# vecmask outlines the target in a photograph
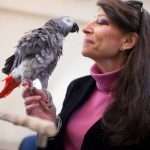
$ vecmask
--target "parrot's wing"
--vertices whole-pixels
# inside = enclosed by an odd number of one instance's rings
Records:
[[[22,57],[22,59],[25,59],[30,57],[34,57],[35,55],[40,53],[42,49],[48,49],[49,47],[48,42],[52,42],[49,39],[47,32],[43,29],[41,28],[37,28],[39,29],[35,29],[28,33],[23,37],[21,39],[18,43],[17,47],[17,51],[19,51],[19,53]]]
[[[52,53],[47,49],[51,49],[52,48],[54,43],[58,43],[57,40],[54,40],[55,42],[50,41],[53,39],[56,39],[56,35],[54,34],[49,34],[49,36],[47,31],[42,29],[43,28],[37,28],[39,29],[35,29],[23,36],[18,43],[17,47],[16,45],[16,50],[15,54],[14,54],[8,58],[7,58],[3,69],[2,70],[3,73],[8,74],[15,68],[19,66],[24,59],[29,59],[35,57],[37,53],[38,54],[41,55],[41,51],[44,50],[48,50],[49,53]],[[50,37],[51,36],[53,37]]]

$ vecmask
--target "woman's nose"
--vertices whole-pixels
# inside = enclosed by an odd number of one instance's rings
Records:
[[[82,30],[84,32],[82,33],[88,34],[93,32],[93,22],[90,22],[88,23],[84,26]]]

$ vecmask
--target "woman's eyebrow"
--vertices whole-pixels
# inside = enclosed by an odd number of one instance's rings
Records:
[[[98,14],[97,17],[105,17],[107,19],[109,18],[104,14]]]

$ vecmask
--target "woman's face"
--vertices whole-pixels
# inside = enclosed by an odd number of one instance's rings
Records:
[[[122,32],[117,26],[112,23],[103,10],[100,10],[95,20],[92,21],[87,24],[83,29],[85,36],[82,53],[85,56],[91,58],[96,61],[114,59],[119,56],[123,38],[125,33]]]

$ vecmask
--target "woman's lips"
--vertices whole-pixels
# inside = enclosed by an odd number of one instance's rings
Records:
[[[90,39],[86,38],[84,40],[84,44],[94,44],[94,41]]]

